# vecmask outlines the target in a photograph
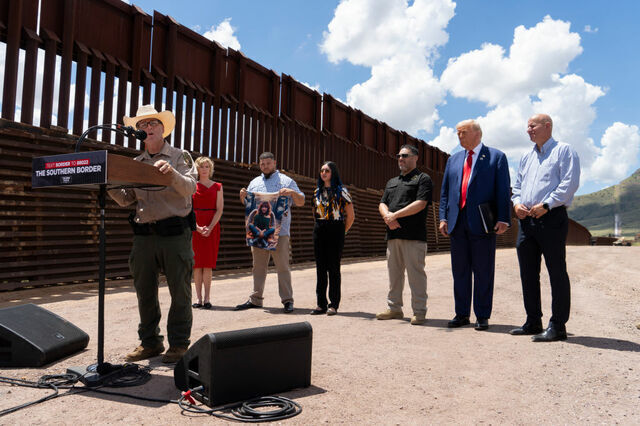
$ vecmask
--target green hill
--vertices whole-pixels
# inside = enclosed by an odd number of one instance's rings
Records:
[[[628,178],[615,185],[593,193],[575,197],[571,206],[568,211],[571,218],[586,227],[595,236],[605,236],[614,232],[614,214],[619,214],[622,230],[622,235],[626,237],[634,237],[640,230],[640,168]]]

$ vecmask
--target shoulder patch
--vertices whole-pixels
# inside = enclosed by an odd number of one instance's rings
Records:
[[[183,158],[187,166],[190,168],[193,166],[193,162],[192,158],[188,152],[187,151],[183,151]]]

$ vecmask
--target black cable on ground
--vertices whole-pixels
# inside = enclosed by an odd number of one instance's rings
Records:
[[[206,409],[186,401],[187,396],[183,395],[178,401],[179,406],[185,411],[195,413],[208,414],[221,419],[244,422],[250,422],[254,423],[276,421],[282,420],[293,417],[301,413],[302,409],[301,405],[294,401],[284,397],[276,396],[261,397],[243,402],[231,404],[216,408]],[[266,407],[275,407],[275,409],[267,411],[260,409]],[[225,412],[230,414],[222,414]]]
[[[74,391],[92,391],[146,400],[147,398],[124,394],[114,393],[102,391],[96,388],[84,387],[75,387],[82,377],[74,374],[63,374],[61,375],[46,375],[41,377],[37,382],[0,376],[0,383],[5,383],[10,385],[42,389],[50,389],[54,392],[42,398],[0,411],[0,417],[17,411],[24,408],[50,400],[65,395],[79,393]],[[112,387],[116,388],[123,387],[138,386],[147,382],[151,379],[150,368],[140,366],[136,364],[126,364],[122,368],[104,376],[104,384],[100,387]],[[59,389],[68,389],[71,391],[64,394],[59,394]],[[162,400],[162,402],[170,402],[177,403],[177,401],[170,401]]]
[[[17,411],[24,408],[55,398],[59,396],[58,387],[52,383],[44,384],[40,384],[37,382],[31,382],[19,379],[13,379],[4,377],[0,377],[0,383],[5,383],[24,387],[39,388],[47,388],[51,389],[55,392],[42,398],[0,411],[0,417]]]
[[[46,375],[41,377],[37,382],[0,376],[0,383],[5,383],[10,385],[42,389],[50,389],[54,392],[39,399],[0,411],[0,417],[37,404],[62,396],[72,395],[91,391],[102,394],[126,397],[149,402],[171,403],[179,405],[183,411],[208,415],[227,420],[256,423],[282,420],[296,416],[302,412],[301,405],[285,397],[273,396],[258,398],[247,401],[209,409],[195,405],[195,401],[189,397],[190,393],[203,389],[200,387],[183,393],[182,397],[177,400],[170,400],[139,396],[118,392],[109,392],[100,388],[111,387],[117,388],[143,385],[151,379],[150,368],[139,366],[135,364],[127,364],[120,370],[114,372],[112,376],[106,375],[105,383],[99,387],[75,386],[82,378],[74,374]],[[67,389],[70,391],[63,394],[58,393],[60,389]],[[271,410],[262,410],[267,407],[275,407]]]
[[[109,366],[112,368],[111,372],[101,374],[104,383],[98,387],[107,387],[114,388],[139,386],[144,384],[151,380],[151,368],[134,364],[125,364],[121,366]]]

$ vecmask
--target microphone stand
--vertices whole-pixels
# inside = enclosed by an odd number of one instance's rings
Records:
[[[98,333],[97,364],[93,364],[86,367],[71,367],[66,370],[69,373],[77,375],[82,383],[89,387],[94,387],[103,385],[107,378],[116,377],[126,374],[128,370],[126,365],[116,365],[104,362],[104,310],[106,286],[105,287],[106,271],[106,244],[105,221],[106,189],[107,184],[99,184],[98,202],[100,211],[99,240],[99,282],[98,305]],[[130,127],[126,127],[118,124],[95,125],[88,129],[81,135],[76,144],[75,148],[75,152],[79,152],[80,145],[91,131],[99,129],[103,129],[110,130],[125,136],[133,136],[139,139],[145,139],[147,134],[142,131],[137,131]]]
[[[95,125],[90,127],[79,137],[77,142],[75,146],[75,152],[79,152],[80,146],[90,132],[101,129],[113,131],[127,137],[134,137],[138,139],[142,140],[146,139],[146,133],[142,130],[135,130],[133,127],[120,125],[121,124],[102,124],[100,125]]]

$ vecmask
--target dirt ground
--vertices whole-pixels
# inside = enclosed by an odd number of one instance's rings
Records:
[[[343,296],[339,316],[308,316],[315,303],[315,270],[312,264],[297,266],[293,272],[295,313],[284,314],[278,297],[275,273],[268,274],[264,309],[235,312],[231,307],[246,300],[252,284],[249,272],[216,276],[212,292],[213,311],[194,310],[193,342],[208,333],[309,320],[313,328],[312,387],[281,394],[299,402],[304,407],[301,415],[284,422],[292,424],[428,424],[432,423],[493,424],[551,424],[604,423],[640,424],[640,331],[634,325],[640,321],[640,247],[569,247],[567,256],[572,286],[571,318],[567,326],[569,338],[566,342],[532,343],[529,336],[510,336],[507,331],[522,324],[525,318],[515,249],[498,250],[493,314],[488,332],[479,332],[470,327],[449,330],[446,325],[454,315],[449,253],[427,256],[428,288],[428,320],[424,326],[410,326],[410,295],[405,286],[405,320],[377,321],[373,315],[386,307],[387,277],[385,260],[343,262]],[[61,397],[0,418],[0,424],[174,424],[178,422],[222,422],[208,416],[182,413],[177,405],[137,401],[128,398],[86,393]],[[38,304],[84,329],[91,337],[87,350],[39,369],[3,369],[0,375],[35,380],[44,374],[62,374],[68,367],[95,363],[97,342],[97,285],[78,285],[0,293],[0,308],[26,303]],[[124,355],[138,345],[136,329],[138,320],[135,292],[130,285],[108,288],[106,300],[105,361],[121,364]],[[173,368],[162,365],[157,358],[141,363],[152,367],[152,380],[142,387],[117,389],[123,392],[173,400],[180,395],[173,383]],[[0,410],[43,396],[49,392],[0,385]],[[542,288],[544,321],[549,320],[550,292],[545,270]],[[169,298],[165,285],[160,290],[164,331]]]

